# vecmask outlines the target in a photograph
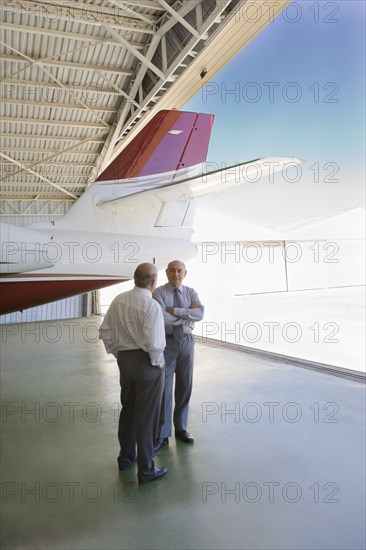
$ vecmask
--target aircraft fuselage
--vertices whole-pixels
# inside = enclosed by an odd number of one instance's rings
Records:
[[[138,264],[145,261],[155,263],[159,269],[164,268],[179,250],[180,257],[189,258],[196,254],[197,247],[188,240],[163,237],[152,237],[137,235],[123,235],[112,233],[54,230],[55,231],[16,227],[9,224],[1,224],[2,235],[7,237],[2,241],[0,262],[1,270],[1,314],[45,303],[131,279]]]

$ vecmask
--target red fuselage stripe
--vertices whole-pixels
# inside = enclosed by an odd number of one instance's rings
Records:
[[[41,305],[53,301],[62,299],[123,282],[128,279],[112,280],[79,280],[45,281],[29,281],[9,283],[0,285],[0,314],[5,314]]]

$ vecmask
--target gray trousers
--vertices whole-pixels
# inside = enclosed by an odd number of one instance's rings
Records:
[[[122,408],[120,414],[118,435],[120,446],[120,454],[118,458],[120,465],[128,465],[136,460],[136,445],[137,443],[137,452],[138,477],[147,476],[154,471],[153,446],[158,430],[161,402],[164,385],[164,370],[151,365],[149,354],[140,349],[127,351],[120,351],[117,358],[118,366],[120,371],[121,399]]]
[[[174,397],[175,403],[173,419],[175,431],[187,430],[189,403],[192,391],[194,352],[194,338],[191,334],[185,336],[181,343],[168,336],[166,340],[167,344],[164,353],[166,366],[165,373],[165,383],[160,415],[159,438],[165,438],[171,436],[172,432],[173,387],[175,375],[175,382]]]

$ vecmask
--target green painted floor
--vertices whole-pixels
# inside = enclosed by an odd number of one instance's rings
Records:
[[[99,318],[2,326],[2,480],[2,549],[51,549],[163,549],[360,550],[365,548],[364,516],[365,512],[365,386],[360,383],[251,356],[241,352],[197,344],[194,387],[189,428],[195,438],[194,447],[170,439],[170,445],[159,452],[155,462],[170,469],[165,478],[143,486],[137,486],[136,466],[119,474],[116,463],[119,390],[118,369],[114,358],[105,354],[102,343],[95,338]]]

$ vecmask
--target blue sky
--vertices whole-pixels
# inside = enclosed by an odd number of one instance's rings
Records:
[[[364,205],[365,123],[365,1],[317,2],[302,0],[293,3],[271,23],[218,74],[206,82],[201,91],[185,106],[185,110],[215,113],[215,122],[207,161],[229,165],[264,156],[296,156],[308,161],[302,166],[300,181],[294,182],[278,174],[274,183],[263,181],[206,200],[202,203],[203,207],[265,225],[309,217]]]

